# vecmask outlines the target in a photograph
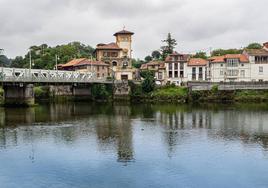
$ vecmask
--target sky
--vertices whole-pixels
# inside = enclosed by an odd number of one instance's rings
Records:
[[[267,14],[268,0],[112,0],[4,0],[0,0],[0,49],[4,48],[4,54],[12,58],[20,55],[24,55],[29,47],[33,45],[39,45],[45,43],[51,46],[68,43],[74,41],[79,41],[83,43],[94,47],[99,43],[105,43],[114,42],[114,33],[125,28],[136,33],[133,37],[133,54],[134,58],[143,58],[154,50],[159,49],[162,44],[162,40],[166,38],[169,31],[176,40],[178,44],[176,48],[177,52],[189,53],[193,53],[197,51],[207,51],[218,48],[240,48],[252,42],[256,42],[263,43],[268,41],[268,16]]]

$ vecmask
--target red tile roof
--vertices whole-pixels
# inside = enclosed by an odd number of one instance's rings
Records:
[[[189,54],[181,54],[175,51],[176,52],[172,52],[174,53],[168,55],[165,60],[166,61],[173,61],[173,57],[174,57],[178,56],[177,57],[181,56],[182,58],[181,60],[180,58],[177,60],[175,61],[189,61],[187,60],[191,57],[190,56]]]
[[[187,64],[189,66],[206,66],[208,63],[208,61],[204,59],[200,58],[191,58]]]
[[[109,49],[114,50],[122,50],[116,43],[112,42],[113,43],[105,44],[98,44],[96,48],[98,50],[105,50]]]
[[[126,34],[133,35],[134,33],[126,30],[124,29],[120,31],[115,33],[114,36],[116,36],[120,34]]]
[[[74,59],[65,64],[62,65],[62,67],[70,67],[82,62],[88,59],[84,58],[80,58],[78,59]]]
[[[208,59],[213,63],[225,62],[226,59],[239,59],[240,62],[244,62],[245,63],[249,62],[249,60],[246,55],[242,54],[226,54],[228,55],[220,56],[215,56]]]
[[[109,66],[109,65],[101,61],[96,61],[92,60],[94,61],[88,60],[84,61],[83,61],[73,66],[76,66],[74,67],[85,65],[90,65],[105,66]]]

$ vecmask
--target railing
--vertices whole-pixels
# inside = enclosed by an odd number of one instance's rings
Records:
[[[104,82],[107,80],[104,78],[100,78],[102,79],[97,78],[94,72],[83,72],[69,71],[53,70],[31,69],[9,68],[0,67],[0,81],[3,82],[16,82],[45,83],[83,83],[100,82]]]

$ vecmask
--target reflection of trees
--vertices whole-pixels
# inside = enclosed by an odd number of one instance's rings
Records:
[[[118,161],[121,162],[128,162],[133,160],[134,159],[132,137],[132,131],[131,122],[129,118],[130,110],[131,109],[127,106],[114,106],[113,111],[116,116],[109,116],[104,118],[101,116],[97,118],[96,123],[96,129],[99,143],[102,148],[103,148],[112,143],[116,143],[117,145],[117,149]]]

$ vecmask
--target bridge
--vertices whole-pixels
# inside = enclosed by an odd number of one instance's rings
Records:
[[[106,78],[97,78],[95,73],[93,72],[86,72],[70,71],[54,70],[32,69],[11,68],[7,68],[1,67],[0,70],[0,81],[4,83],[58,83],[111,83],[111,81],[107,81]]]
[[[109,81],[105,78],[97,78],[95,72],[86,72],[70,71],[54,70],[32,69],[10,68],[0,67],[0,81],[2,84],[4,91],[4,98],[5,104],[34,104],[34,95],[33,84],[44,85],[71,85],[73,95],[91,95],[90,85],[96,83],[112,84],[111,80]]]

